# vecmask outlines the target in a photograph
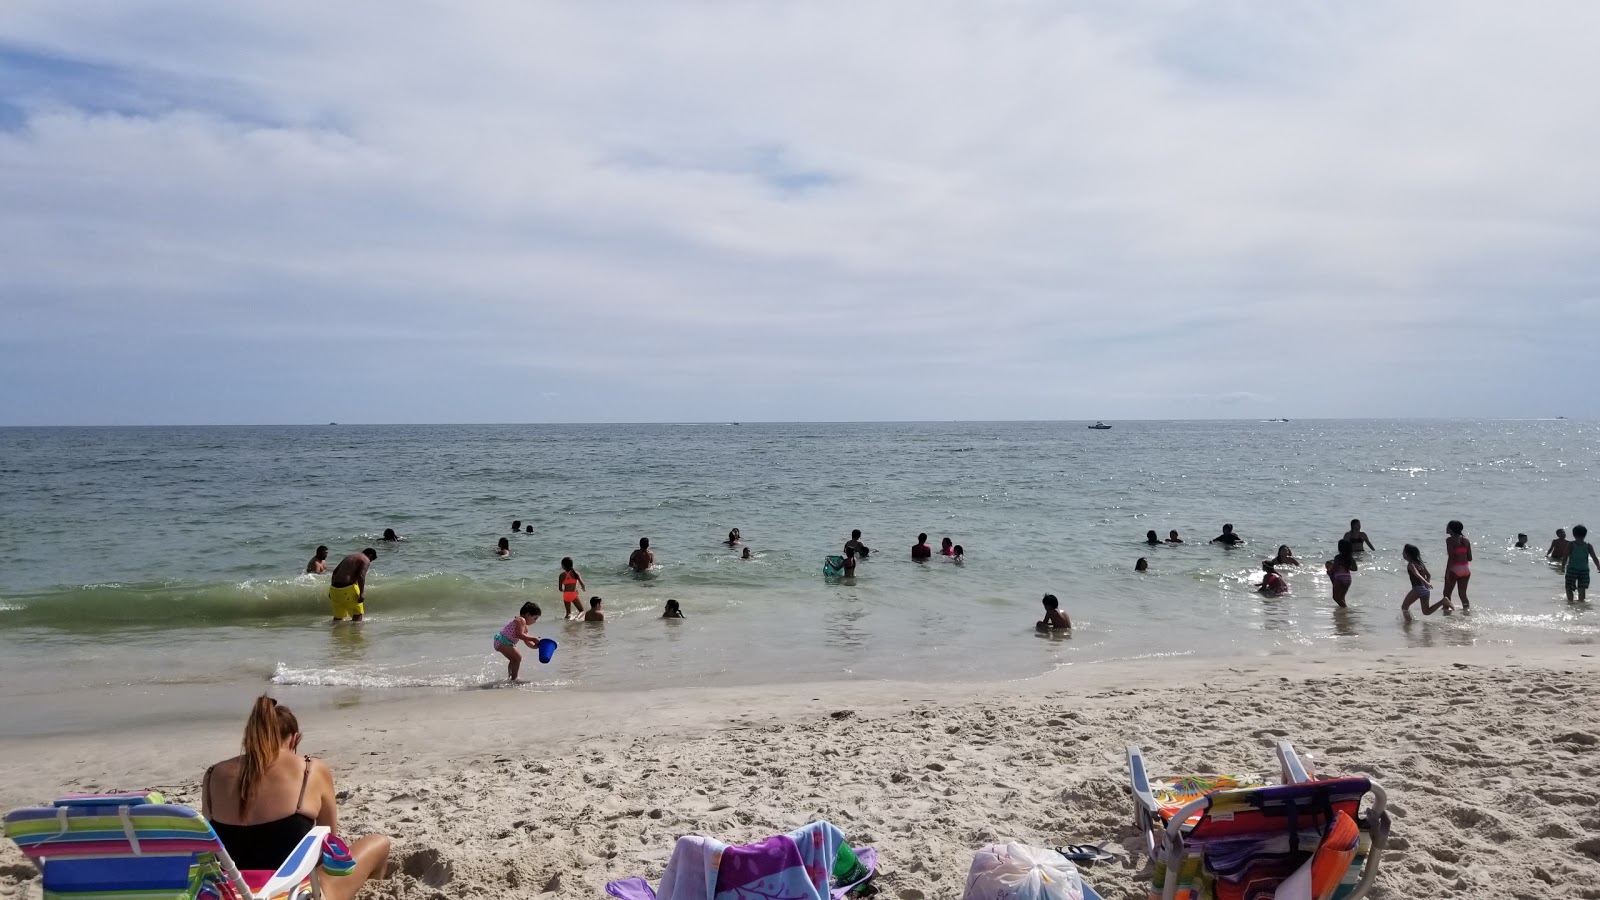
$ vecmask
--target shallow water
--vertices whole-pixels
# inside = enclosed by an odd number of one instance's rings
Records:
[[[1110,432],[1057,423],[0,429],[0,697],[0,728],[38,729],[40,711],[64,693],[146,686],[276,685],[303,693],[487,686],[505,673],[489,637],[529,598],[547,613],[534,630],[562,644],[552,665],[524,664],[532,689],[664,688],[798,680],[1023,678],[1064,663],[1139,656],[1260,654],[1496,642],[1594,642],[1600,622],[1587,606],[1565,603],[1559,574],[1541,560],[1555,527],[1595,520],[1597,424],[1586,421],[1386,421],[1117,422]],[[1441,584],[1445,521],[1462,518],[1475,550],[1471,613],[1402,623],[1400,546],[1417,542]],[[366,623],[328,627],[325,577],[297,575],[319,542],[339,554],[377,546]],[[1365,557],[1345,611],[1332,606],[1321,564],[1355,515],[1379,548]],[[561,622],[556,577],[561,556],[571,555],[609,615],[604,627]],[[1253,593],[1259,562],[1287,542],[1308,565],[1285,572],[1292,595],[1268,601]],[[820,566],[855,526],[875,551],[852,582],[825,581]],[[1057,593],[1077,627],[1069,639],[1034,635],[1043,593]],[[917,531],[965,545],[965,565],[908,560]],[[623,565],[639,536],[650,536],[659,566],[640,578]],[[497,560],[492,547],[516,517],[536,530],[512,538],[513,558]],[[1250,543],[1228,550],[1205,542],[1230,521]],[[1146,548],[1143,533],[1176,528],[1190,543]],[[737,526],[757,558],[746,562],[719,542]],[[679,598],[689,619],[659,621],[664,598]],[[377,540],[386,526],[409,538],[398,545]],[[1511,549],[1516,531],[1529,532],[1531,550]],[[1133,573],[1137,556],[1150,558],[1150,573]]]

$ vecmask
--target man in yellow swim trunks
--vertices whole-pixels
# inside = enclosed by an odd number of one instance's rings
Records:
[[[343,559],[333,571],[329,592],[334,623],[349,617],[352,621],[361,621],[364,614],[365,579],[371,563],[377,559],[377,551],[371,547],[357,553],[351,554]]]

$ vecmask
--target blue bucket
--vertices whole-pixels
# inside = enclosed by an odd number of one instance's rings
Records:
[[[546,638],[538,640],[537,649],[540,663],[545,664],[550,663],[558,646],[556,641]]]

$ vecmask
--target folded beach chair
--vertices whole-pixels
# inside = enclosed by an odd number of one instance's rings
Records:
[[[1355,900],[1370,891],[1389,832],[1386,795],[1379,783],[1366,777],[1312,778],[1287,740],[1277,746],[1281,783],[1270,784],[1260,775],[1150,776],[1140,748],[1128,744],[1127,751],[1136,822],[1155,868],[1149,897],[1164,900]]]
[[[40,869],[45,900],[272,900],[302,900],[320,897],[319,874],[345,875],[354,867],[347,848],[323,826],[314,827],[275,872],[240,872],[232,862],[210,825],[194,809],[165,803],[159,793],[75,796],[60,798],[50,806],[13,810],[4,817],[4,832]]]
[[[777,835],[749,845],[731,846],[700,835],[679,837],[656,891],[641,877],[609,882],[605,890],[620,900],[738,900],[781,897],[787,900],[841,900],[853,892],[859,896],[872,890],[869,883],[876,873],[876,852],[869,848],[851,849],[840,830],[827,822],[814,822],[787,834]]]

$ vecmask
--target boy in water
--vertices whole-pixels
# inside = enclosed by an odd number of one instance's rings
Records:
[[[1593,560],[1600,567],[1600,556],[1596,556],[1595,548],[1586,541],[1587,530],[1585,525],[1575,525],[1572,532],[1574,539],[1570,542],[1565,571],[1565,585],[1567,598],[1570,603],[1574,598],[1574,593],[1579,601],[1586,601],[1586,592],[1590,582],[1589,561]]]
[[[1169,530],[1169,536],[1166,540],[1166,543],[1184,543],[1177,530]]]
[[[605,618],[603,613],[600,608],[603,599],[597,596],[590,597],[590,607],[584,615],[583,621],[588,622],[603,622]]]
[[[1063,631],[1070,631],[1072,627],[1069,617],[1063,612],[1059,610],[1059,602],[1056,596],[1052,594],[1046,594],[1042,601],[1045,612],[1043,619],[1036,623],[1036,631],[1042,632]]]
[[[305,569],[305,573],[310,574],[322,574],[326,572],[326,561],[328,557],[329,549],[326,545],[319,545],[316,549],[314,556],[308,562]]]
[[[1232,546],[1243,542],[1241,538],[1234,532],[1234,526],[1231,524],[1224,524],[1220,535],[1212,539],[1209,543],[1222,543],[1227,546]]]
[[[1557,528],[1556,537],[1552,542],[1547,550],[1547,558],[1554,562],[1565,563],[1569,554],[1570,542],[1567,538],[1565,529]]]

